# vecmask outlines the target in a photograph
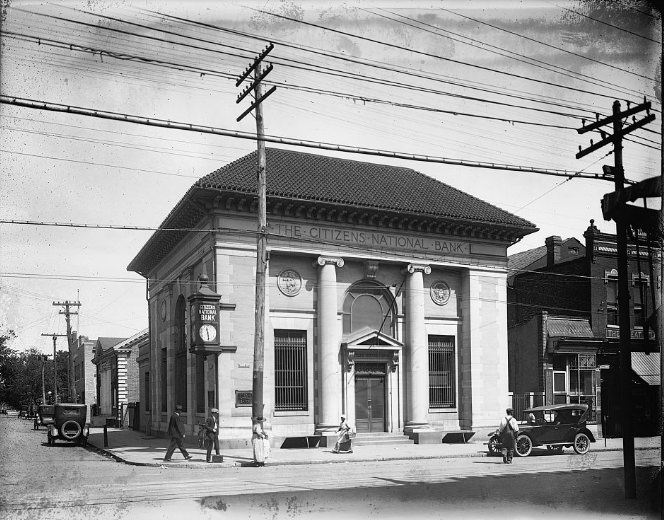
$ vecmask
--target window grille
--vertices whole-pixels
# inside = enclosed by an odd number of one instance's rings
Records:
[[[304,411],[308,409],[307,388],[307,350],[306,331],[290,330],[275,330],[274,334],[275,362],[275,411]]]
[[[429,408],[452,408],[456,406],[456,387],[455,352],[454,337],[450,336],[429,336]]]

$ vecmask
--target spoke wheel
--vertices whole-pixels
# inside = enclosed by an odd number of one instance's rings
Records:
[[[498,446],[499,443],[497,437],[491,437],[489,441],[488,446],[489,454],[492,455],[497,455],[500,451],[499,447]]]
[[[519,435],[516,440],[515,450],[518,456],[525,457],[531,453],[532,449],[532,442],[530,438],[526,435]]]
[[[577,433],[575,437],[573,446],[574,450],[577,454],[585,454],[589,449],[590,441],[587,435],[583,433]]]

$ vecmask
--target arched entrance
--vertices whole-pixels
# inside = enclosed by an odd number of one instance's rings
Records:
[[[344,340],[342,345],[347,364],[346,381],[346,409],[359,433],[393,431],[398,412],[392,399],[398,400],[398,367],[402,346],[393,336],[396,325],[396,306],[393,296],[385,286],[372,280],[363,280],[352,285],[346,293],[343,309],[343,324]]]

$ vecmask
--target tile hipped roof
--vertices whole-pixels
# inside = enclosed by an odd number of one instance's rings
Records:
[[[320,205],[344,205],[368,211],[389,213],[508,230],[512,236],[521,237],[537,231],[536,226],[528,221],[412,169],[273,148],[266,148],[267,186],[267,201],[287,200]],[[144,274],[161,260],[166,243],[174,244],[186,234],[186,230],[168,231],[179,228],[193,227],[192,222],[199,222],[206,212],[194,200],[204,192],[251,197],[255,198],[257,193],[256,173],[258,167],[257,152],[253,152],[203,177],[192,186],[126,269]]]
[[[549,317],[547,320],[547,333],[549,337],[588,338],[593,338],[594,335],[588,319],[564,318]]]

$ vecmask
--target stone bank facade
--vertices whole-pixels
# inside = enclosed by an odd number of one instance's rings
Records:
[[[506,289],[507,246],[536,229],[533,224],[411,169],[270,148],[267,152],[267,244],[268,258],[264,353],[264,416],[274,438],[309,435],[337,430],[340,413],[345,413],[358,432],[406,432],[422,429],[468,429],[492,426],[509,402]],[[127,268],[146,277],[149,306],[150,358],[147,364],[151,432],[165,431],[173,406],[181,404],[191,434],[213,406],[219,408],[221,440],[250,438],[255,304],[257,204],[256,187],[257,157],[254,152],[200,179],[192,186]],[[199,289],[201,274],[210,278],[209,288],[220,294],[218,343],[215,353],[202,355],[191,352],[189,297]]]

